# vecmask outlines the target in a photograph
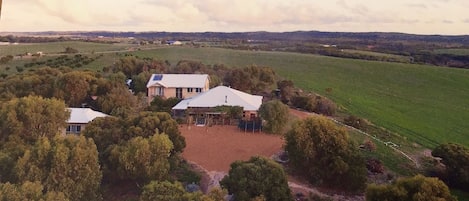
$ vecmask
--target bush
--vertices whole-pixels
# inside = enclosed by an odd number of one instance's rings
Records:
[[[344,119],[344,122],[345,124],[360,130],[366,131],[367,127],[368,129],[369,123],[365,120],[363,119],[353,115],[351,115]]]
[[[382,163],[379,159],[371,158],[369,159],[367,159],[366,164],[367,169],[372,173],[376,173],[375,174],[379,173],[383,173],[384,171],[384,167]]]

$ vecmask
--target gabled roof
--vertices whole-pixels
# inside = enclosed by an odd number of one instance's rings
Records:
[[[74,123],[85,124],[90,122],[94,119],[98,117],[105,117],[109,115],[96,111],[95,111],[89,108],[68,108],[68,109],[70,112],[70,117],[67,123]]]
[[[153,74],[150,78],[147,84],[147,88],[156,85],[160,85],[169,88],[169,87],[194,88],[204,88],[205,86],[206,81],[209,79],[207,74]]]
[[[190,98],[184,99],[171,109],[176,110],[185,110],[188,108],[195,108],[202,107],[207,108],[219,106],[238,106],[243,107],[247,111],[257,111],[260,107],[262,103],[262,96],[253,95],[240,91],[224,86],[218,86],[200,94]]]

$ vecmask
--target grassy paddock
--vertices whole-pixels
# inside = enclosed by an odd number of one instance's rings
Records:
[[[332,99],[347,111],[371,121],[378,126],[401,135],[428,148],[434,147],[440,143],[449,142],[455,142],[469,147],[469,83],[469,70],[421,65],[358,60],[337,58],[306,54],[278,52],[244,51],[215,48],[162,47],[157,49],[128,52],[141,57],[149,57],[167,60],[174,65],[181,60],[193,60],[200,61],[206,64],[224,64],[230,67],[244,67],[249,65],[270,66],[282,77],[293,80],[296,86],[325,95]],[[109,48],[115,45],[76,42],[43,44],[52,46],[49,52],[62,51],[67,45],[76,48],[80,51],[98,51],[96,47]],[[82,68],[98,70],[105,66],[110,65],[119,58],[119,54],[113,53],[106,53],[102,58]],[[15,63],[10,63],[10,71],[14,71]],[[326,87],[333,90],[329,93],[325,92]],[[124,45],[117,45],[120,49]],[[0,66],[5,71],[5,66]]]
[[[433,51],[434,53],[441,54],[445,54],[462,55],[469,55],[469,49],[460,49],[454,48],[456,49],[438,49]]]
[[[4,45],[0,46],[0,56],[24,54],[28,52],[33,54],[40,51],[46,54],[56,54],[60,53],[64,51],[66,47],[70,47],[76,49],[81,53],[86,53],[108,51],[113,51],[126,50],[127,48],[135,46],[131,44],[112,44],[94,43],[88,42],[70,41],[65,42],[61,42],[39,43],[21,43],[17,45]]]
[[[347,111],[370,120],[375,124],[403,136],[428,148],[434,147],[440,143],[449,142],[456,142],[469,147],[469,125],[467,121],[469,117],[469,70],[409,64],[356,60],[295,53],[251,51],[244,51],[213,48],[194,48],[174,47],[132,53],[142,57],[150,57],[168,60],[173,64],[183,59],[200,61],[207,64],[224,64],[231,67],[243,67],[249,65],[270,66],[281,76],[294,81],[295,85],[306,90],[316,91],[331,98]],[[325,88],[332,88],[332,93],[325,93]]]

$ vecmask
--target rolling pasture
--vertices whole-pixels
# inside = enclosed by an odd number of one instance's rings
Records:
[[[148,50],[126,52],[141,57],[150,57],[169,61],[173,65],[182,60],[191,60],[200,61],[207,65],[218,64],[223,64],[229,67],[244,67],[249,65],[266,66],[272,67],[281,77],[294,81],[295,85],[307,91],[313,91],[331,98],[343,109],[353,114],[367,119],[376,125],[398,134],[428,148],[432,148],[440,143],[449,142],[455,142],[469,147],[469,70],[443,67],[337,58],[307,54],[280,52],[246,51],[214,48],[166,47],[162,46]],[[135,46],[130,44],[103,44],[79,42],[62,42],[31,45],[5,46],[0,46],[0,55],[13,55],[30,52],[42,51],[47,54],[59,53],[69,46],[78,50],[82,54],[88,54],[102,52],[104,56],[82,68],[99,70],[106,66],[110,65],[121,56],[113,51],[126,51]],[[15,72],[15,66],[20,66],[27,61],[15,60],[7,65],[0,65],[0,70],[6,73],[6,66],[10,66],[10,74]]]
[[[230,67],[244,67],[249,65],[270,66],[281,76],[294,81],[295,85],[303,89],[317,92],[331,98],[344,109],[354,114],[367,119],[379,126],[387,129],[426,147],[431,148],[441,143],[448,142],[456,142],[469,147],[469,70],[421,65],[381,62],[338,58],[296,53],[228,50],[216,48],[191,48],[177,47],[135,52],[133,54],[143,57],[151,57],[168,60],[173,64],[180,60],[193,60],[200,61],[206,64],[224,64]],[[332,88],[331,93],[326,93],[326,88]]]

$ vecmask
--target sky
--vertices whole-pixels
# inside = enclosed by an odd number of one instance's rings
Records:
[[[301,31],[366,32],[395,32],[421,34],[469,35],[469,0],[3,0],[0,22],[0,32],[79,31],[132,31],[203,32],[207,31],[218,32],[268,31],[272,32]]]

